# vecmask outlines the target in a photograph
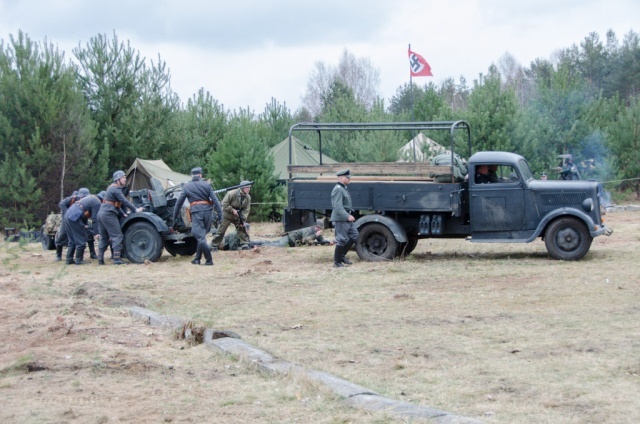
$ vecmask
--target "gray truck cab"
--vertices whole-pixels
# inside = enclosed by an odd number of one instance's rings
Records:
[[[469,159],[469,213],[471,229],[471,242],[530,242],[541,236],[544,240],[551,256],[558,259],[576,260],[583,256],[589,249],[592,238],[604,234],[610,234],[610,230],[604,226],[598,197],[601,190],[597,181],[542,181],[534,179],[526,159],[514,153],[489,151],[476,153]],[[476,178],[482,166],[489,166],[495,168],[496,175],[491,182]]]

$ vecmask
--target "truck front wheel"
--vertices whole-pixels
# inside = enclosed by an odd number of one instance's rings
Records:
[[[126,258],[131,262],[139,264],[143,263],[147,260],[154,262],[160,258],[163,248],[163,242],[160,234],[153,224],[147,222],[142,221],[135,222],[126,228],[124,234],[123,251]]]
[[[377,223],[373,223],[367,225],[360,230],[357,244],[356,245],[356,250],[361,260],[366,261],[380,261],[391,260],[395,257],[399,247],[399,243],[395,238],[392,232],[384,225]]]
[[[592,238],[586,226],[581,220],[571,217],[566,217],[555,220],[551,223],[547,229],[545,235],[545,245],[550,256],[555,259],[564,260],[577,260],[583,257],[588,251],[592,242]]]

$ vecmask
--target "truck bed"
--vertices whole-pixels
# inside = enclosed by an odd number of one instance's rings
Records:
[[[431,180],[419,181],[410,181],[396,180],[390,181],[364,180],[353,180],[348,188],[352,201],[354,210],[363,211],[383,211],[387,212],[404,211],[409,212],[414,211],[447,212],[457,216],[460,212],[461,195],[465,187],[465,183],[438,183]],[[337,181],[315,180],[290,180],[288,184],[288,192],[289,208],[294,209],[319,210],[332,210],[331,199],[331,192]]]

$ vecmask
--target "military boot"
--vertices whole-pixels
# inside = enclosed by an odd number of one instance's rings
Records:
[[[57,262],[62,260],[62,256],[63,246],[61,245],[56,245],[56,254],[55,261]]]
[[[66,264],[70,265],[75,263],[74,260],[75,248],[68,247],[67,250],[66,260]]]
[[[81,246],[76,249],[75,258],[75,264],[77,265],[81,265],[85,264],[84,260],[83,259],[84,254],[85,246]]]
[[[205,257],[206,261],[204,264],[206,266],[213,266],[212,253],[209,251],[208,251],[203,252],[203,253]]]
[[[346,257],[347,252],[352,248],[355,243],[351,238],[343,248],[342,253],[341,263],[348,265],[352,265],[352,262],[348,259]]]
[[[119,251],[114,251],[113,254],[113,261],[114,265],[121,265],[126,264],[122,261],[121,256],[121,252]]]
[[[200,246],[199,244],[196,251],[195,258],[190,262],[195,265],[200,265],[201,261],[202,252],[201,251]]]
[[[104,250],[101,250],[99,247],[98,252],[98,256],[97,254],[98,261],[98,265],[105,265],[104,260]]]
[[[95,247],[95,243],[93,240],[89,240],[87,244],[91,259],[98,259],[98,257],[96,254]]]
[[[343,246],[336,245],[335,247],[334,256],[334,262],[333,267],[339,268],[344,266],[342,262],[343,252]]]

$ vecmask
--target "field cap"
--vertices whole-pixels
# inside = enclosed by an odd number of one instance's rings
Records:
[[[196,167],[191,170],[191,174],[192,176],[200,174],[203,174],[202,168],[200,167]]]
[[[343,176],[347,176],[345,177],[350,178],[350,169],[346,169],[338,172],[336,174],[338,177]]]
[[[317,219],[315,225],[317,227],[324,228],[324,223],[322,219]]]

